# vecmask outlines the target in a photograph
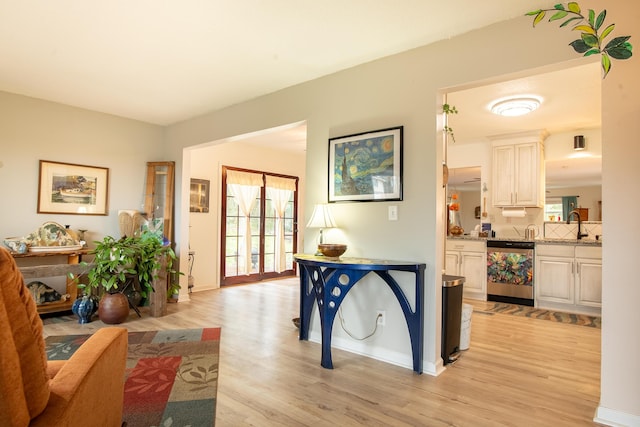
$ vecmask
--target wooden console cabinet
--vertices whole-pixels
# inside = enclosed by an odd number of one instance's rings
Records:
[[[83,272],[86,268],[79,264],[81,260],[81,256],[90,252],[86,249],[75,249],[77,250],[42,252],[31,252],[24,254],[13,254],[20,270],[27,284],[32,281],[44,277],[67,276],[66,283],[66,293],[70,297],[64,301],[58,301],[49,303],[39,304],[37,308],[40,314],[66,311],[70,311],[72,306],[78,295],[78,291],[76,282],[68,278],[68,273],[79,274]],[[58,257],[65,262],[56,263],[55,257]],[[33,265],[38,264],[44,265]]]

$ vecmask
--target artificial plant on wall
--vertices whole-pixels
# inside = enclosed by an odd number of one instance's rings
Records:
[[[600,32],[606,17],[606,9],[597,15],[593,9],[588,9],[588,17],[584,16],[577,2],[569,2],[566,7],[562,4],[556,4],[553,9],[540,9],[529,12],[525,16],[534,16],[533,25],[534,27],[546,17],[547,13],[554,13],[547,21],[565,20],[560,24],[561,28],[573,24],[572,30],[581,32],[580,38],[570,43],[575,51],[586,56],[601,54],[601,61],[603,72],[603,79],[611,69],[611,59],[626,60],[632,56],[632,45],[628,42],[630,36],[615,37],[605,44],[605,40],[614,30],[615,24],[608,25]]]

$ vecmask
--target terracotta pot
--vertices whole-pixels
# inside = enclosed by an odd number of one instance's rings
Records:
[[[107,324],[118,324],[123,322],[129,317],[129,303],[127,297],[121,293],[112,293],[114,294],[105,293],[101,299],[98,306],[98,312],[100,320]]]

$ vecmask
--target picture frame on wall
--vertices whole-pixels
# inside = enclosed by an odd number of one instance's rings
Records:
[[[209,213],[209,199],[210,181],[202,179],[190,179],[190,212],[205,213]]]
[[[91,215],[108,215],[108,208],[109,168],[59,162],[40,160],[39,167],[39,180],[37,213]]]
[[[402,201],[402,172],[403,126],[396,127],[343,136],[329,139],[328,202],[376,201]]]

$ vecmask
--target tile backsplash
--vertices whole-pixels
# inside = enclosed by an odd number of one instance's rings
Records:
[[[563,222],[544,222],[544,238],[551,239],[575,239],[577,235],[577,230],[578,226],[577,222],[572,222],[570,225]],[[589,234],[582,239],[588,240],[596,240],[596,235],[602,236],[602,222],[594,222],[586,221],[582,223],[582,232]]]

